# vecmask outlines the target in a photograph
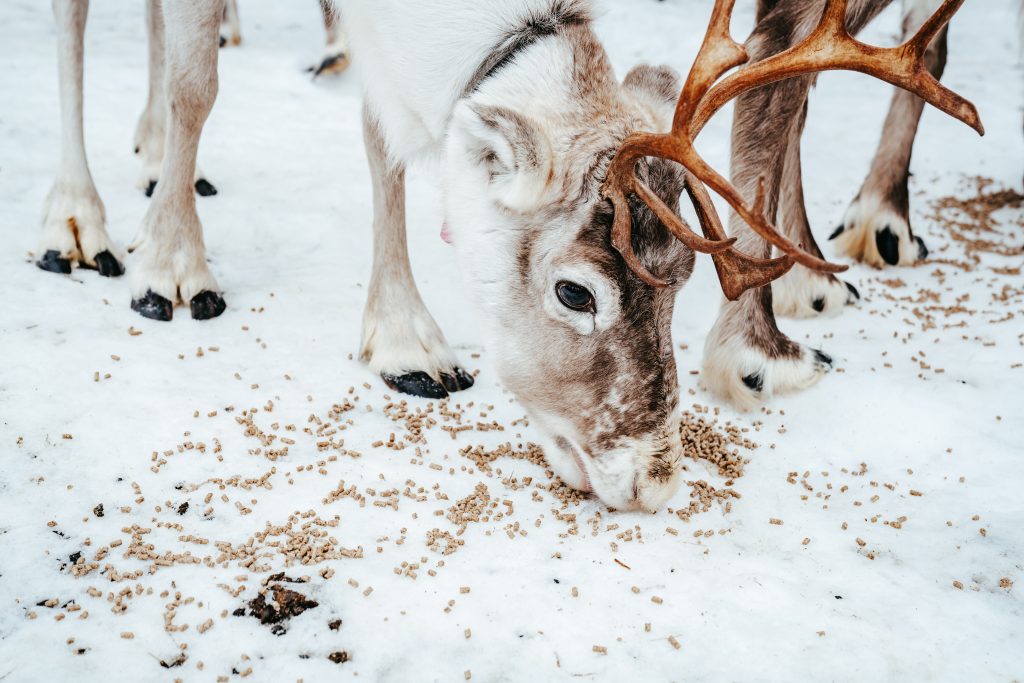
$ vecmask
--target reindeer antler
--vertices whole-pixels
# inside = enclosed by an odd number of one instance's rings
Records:
[[[615,217],[612,232],[612,244],[639,278],[655,287],[669,284],[643,268],[632,249],[628,195],[638,196],[677,238],[695,251],[712,254],[725,296],[732,301],[748,289],[764,286],[787,272],[795,262],[823,272],[841,272],[847,267],[832,264],[807,252],[780,233],[764,215],[764,183],[762,177],[752,206],[747,204],[737,189],[703,160],[694,148],[694,141],[710,118],[732,99],[749,90],[781,80],[827,70],[860,71],[914,93],[927,102],[984,134],[976,108],[968,101],[940,84],[923,64],[926,49],[965,0],[946,0],[909,41],[895,48],[880,48],[857,41],[845,28],[847,0],[826,0],[820,23],[806,38],[787,50],[747,66],[748,50],[730,37],[729,26],[735,0],[716,0],[705,37],[680,95],[669,134],[635,133],[625,140],[610,165],[601,193],[613,202]],[[697,235],[635,175],[635,165],[642,157],[660,157],[678,162],[686,169],[686,189],[696,211],[705,238]],[[734,249],[705,188],[705,184],[724,199],[751,229],[784,254],[776,259],[753,258]],[[734,66],[740,68],[723,78]]]

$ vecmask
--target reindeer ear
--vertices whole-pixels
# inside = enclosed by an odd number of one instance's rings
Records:
[[[490,173],[490,185],[496,200],[508,208],[518,212],[527,212],[545,203],[549,189],[552,159],[549,141],[539,127],[522,114],[504,107],[465,103],[456,107],[455,124],[465,136],[469,152]]]
[[[682,88],[680,76],[675,70],[667,66],[653,66],[642,64],[630,69],[623,82],[623,87],[638,96],[652,108],[665,126],[669,125]]]

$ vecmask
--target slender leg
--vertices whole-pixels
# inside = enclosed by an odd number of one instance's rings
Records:
[[[216,98],[217,87],[218,28],[224,3],[210,0],[176,0],[163,6],[166,40],[165,79],[169,113],[165,149],[158,185],[133,246],[130,276],[133,309],[146,317],[169,321],[175,301],[188,302],[194,319],[204,319],[218,316],[226,308],[216,281],[206,264],[202,227],[197,214],[193,187],[197,150],[203,126]]]
[[[348,68],[350,61],[347,40],[341,22],[341,18],[330,0],[319,0],[324,23],[326,38],[326,44],[324,52],[318,64],[310,68],[315,77],[325,73],[340,73]]]
[[[138,122],[135,133],[135,154],[141,157],[143,163],[137,186],[151,197],[154,192],[162,163],[166,138],[167,104],[165,79],[166,57],[165,33],[162,0],[146,0],[146,15],[148,46],[148,68],[149,82],[147,102]],[[195,178],[195,190],[203,197],[217,194],[216,188],[205,178],[197,166]]]
[[[820,351],[803,346],[791,340],[778,329],[773,311],[773,298],[771,286],[745,292],[736,302],[725,301],[706,342],[704,356],[704,377],[710,392],[740,408],[752,408],[770,396],[799,390],[816,383],[831,366],[831,359]],[[731,174],[733,184],[751,201],[760,178],[765,181],[766,217],[775,222],[779,210],[786,158],[792,133],[802,115],[812,77],[802,77],[778,82],[744,94],[737,100],[733,125]],[[752,62],[762,60],[796,43],[809,33],[821,17],[825,0],[777,0],[762,17],[747,44]],[[733,215],[730,221],[730,232],[738,238],[736,247],[752,256],[770,257],[771,246]],[[847,12],[847,28],[855,34],[891,0],[850,0]]]
[[[220,47],[240,45],[242,40],[240,30],[240,22],[238,10],[237,0],[226,0],[220,32],[219,43]]]
[[[83,39],[88,10],[88,0],[52,0],[58,38],[58,63],[62,135],[60,171],[45,201],[43,226],[37,264],[41,269],[61,273],[70,273],[72,260],[84,266],[97,269],[103,276],[118,276],[125,272],[105,227],[105,210],[89,170],[84,143],[83,112]]]
[[[841,253],[875,266],[911,265],[927,257],[928,251],[920,237],[914,235],[910,227],[908,182],[912,148],[925,102],[917,96],[901,89],[896,89],[885,122],[880,143],[868,174],[857,196],[850,205],[841,224],[831,236]],[[904,0],[903,37],[909,39],[940,4],[937,0]],[[945,67],[947,54],[947,28],[940,33],[926,51],[925,59],[927,67],[935,78],[940,79]]]
[[[838,314],[847,304],[859,299],[859,294],[853,286],[831,274],[814,271],[798,264],[780,279],[772,283],[773,308],[776,316],[803,317]],[[807,115],[807,101],[789,131],[780,187],[779,210],[779,225],[786,236],[814,255],[821,257],[821,252],[811,231],[804,201],[801,167],[801,139]]]
[[[371,113],[364,110],[364,135],[373,187],[373,257],[372,272],[364,314],[360,356],[393,390],[430,398],[442,398],[453,392],[473,386],[473,379],[460,367],[444,336],[422,301],[413,278],[406,244],[404,166],[388,157],[381,131]]]

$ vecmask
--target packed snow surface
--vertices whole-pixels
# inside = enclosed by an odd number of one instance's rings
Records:
[[[230,308],[218,319],[197,324],[180,308],[172,323],[151,322],[130,311],[127,282],[80,269],[61,277],[32,266],[42,205],[60,159],[55,35],[48,2],[5,0],[0,15],[0,292],[0,681],[465,680],[884,680],[1007,681],[1024,679],[1024,451],[1024,279],[1021,275],[1022,76],[1015,1],[970,0],[953,21],[945,83],[977,104],[988,132],[983,138],[936,110],[925,111],[913,159],[913,226],[933,251],[928,263],[880,272],[855,263],[847,274],[864,298],[835,318],[780,322],[787,334],[833,354],[837,368],[814,387],[742,416],[712,401],[700,384],[700,355],[721,296],[705,256],[680,296],[673,326],[686,418],[711,442],[731,428],[733,457],[749,460],[733,479],[691,460],[687,486],[657,515],[611,512],[591,497],[578,501],[551,482],[530,443],[535,434],[514,399],[498,385],[448,246],[437,237],[442,222],[435,166],[411,172],[409,226],[413,265],[424,299],[478,383],[444,404],[395,396],[355,358],[369,267],[371,200],[360,128],[360,89],[354,72],[312,82],[304,67],[318,59],[323,34],[315,2],[241,1],[244,43],[220,54],[220,94],[203,137],[199,161],[220,194],[198,200],[209,256]],[[149,202],[137,188],[131,136],[146,95],[143,2],[93,0],[86,39],[85,126],[91,165],[115,240],[128,244]],[[891,88],[859,74],[827,73],[813,91],[803,151],[809,215],[822,245],[857,190],[873,155]],[[621,75],[639,60],[688,68],[710,11],[711,0],[604,0],[596,27]],[[727,112],[710,124],[699,144],[714,165],[726,167],[729,119]],[[870,43],[895,44],[900,12],[894,5],[863,34]],[[739,2],[734,34],[749,32],[754,2]]]

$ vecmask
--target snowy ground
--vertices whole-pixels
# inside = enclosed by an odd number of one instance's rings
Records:
[[[244,46],[221,51],[221,94],[204,135],[200,162],[221,193],[198,204],[214,269],[230,308],[214,321],[155,323],[130,312],[126,283],[84,271],[57,277],[32,266],[42,203],[56,168],[59,141],[54,35],[47,2],[6,0],[0,15],[0,268],[3,273],[0,348],[0,680],[327,680],[524,680],[895,680],[1008,681],[1024,679],[1024,504],[1018,490],[1024,478],[1024,308],[1021,205],[996,211],[990,232],[930,220],[936,199],[977,195],[973,175],[995,180],[985,191],[1020,187],[1022,84],[1014,1],[970,0],[954,23],[946,83],[977,103],[988,132],[984,139],[936,111],[926,111],[914,158],[914,221],[937,262],[882,272],[855,265],[848,274],[866,298],[834,320],[784,321],[785,330],[834,354],[839,368],[816,387],[742,417],[722,408],[718,427],[732,420],[756,443],[743,476],[731,482],[691,465],[695,477],[743,496],[685,520],[671,511],[650,515],[611,513],[594,500],[564,504],[548,487],[542,466],[506,457],[486,467],[461,453],[468,447],[522,449],[533,435],[514,400],[497,385],[460,285],[450,278],[454,257],[437,236],[440,214],[431,168],[415,171],[409,184],[411,252],[423,297],[479,382],[445,407],[413,400],[407,411],[433,411],[421,434],[391,408],[386,388],[350,355],[356,350],[369,260],[370,191],[358,123],[359,89],[352,74],[313,84],[302,69],[317,57],[322,39],[315,2],[242,1]],[[86,130],[90,160],[115,239],[128,243],[148,202],[136,187],[131,135],[146,93],[142,3],[93,0],[86,45]],[[889,88],[860,75],[828,74],[814,92],[804,150],[809,213],[822,240],[838,220],[866,171],[889,97]],[[640,59],[689,66],[711,0],[605,0],[599,30],[620,72]],[[720,296],[707,258],[681,296],[674,325],[682,386],[696,404],[711,405],[694,372]],[[273,630],[242,609],[276,571],[305,583],[274,582],[318,603]],[[453,507],[481,483],[495,506],[461,530]],[[728,116],[711,124],[701,142],[712,162],[724,168]],[[893,43],[900,18],[892,8],[864,34],[872,42]],[[1009,255],[973,252],[953,232],[1007,246]],[[427,539],[443,531],[465,542],[449,555]],[[736,33],[749,29],[752,2],[739,2]],[[448,433],[457,421],[505,428]],[[691,488],[685,485],[671,507],[687,509]]]

